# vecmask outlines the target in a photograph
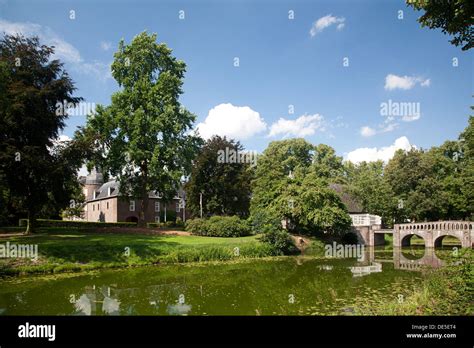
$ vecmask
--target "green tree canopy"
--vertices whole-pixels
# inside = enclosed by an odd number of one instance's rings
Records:
[[[456,46],[462,46],[462,50],[468,50],[474,46],[474,2],[470,0],[406,0],[407,6],[411,6],[416,10],[424,10],[425,12],[418,20],[421,25],[429,27],[430,29],[439,28],[445,33],[453,36],[451,43]]]
[[[129,45],[120,40],[118,51],[115,53],[112,68],[112,74],[122,89],[112,95],[111,105],[98,107],[95,114],[88,117],[87,126],[81,133],[91,137],[99,154],[91,163],[119,180],[122,194],[141,199],[139,225],[145,225],[144,212],[147,208],[149,191],[161,192],[165,201],[173,199],[182,179],[190,172],[191,163],[201,139],[189,133],[196,117],[179,103],[179,97],[182,93],[182,87],[186,64],[172,56],[172,52],[165,44],[156,42],[157,35],[144,32],[135,37]]]
[[[27,232],[33,232],[37,216],[45,205],[52,202],[59,209],[69,202],[69,193],[77,183],[75,176],[81,161],[76,155],[71,156],[71,149],[65,146],[59,146],[57,139],[65,124],[67,113],[57,111],[56,103],[77,103],[81,99],[72,96],[75,89],[72,81],[58,59],[51,59],[55,48],[41,45],[37,37],[27,38],[21,35],[6,35],[0,41],[0,177],[6,184],[10,201],[14,200],[19,208],[27,212],[29,220]]]
[[[206,142],[195,159],[189,182],[186,184],[186,188],[188,207],[195,216],[200,216],[200,200],[202,194],[202,200],[203,216],[218,215],[238,215],[244,217],[248,216],[249,212],[250,196],[250,185],[252,174],[252,169],[249,162],[239,163],[226,163],[230,161],[220,161],[220,158],[226,154],[241,154],[245,153],[242,145],[238,142],[217,136],[215,136]]]
[[[289,140],[272,141],[259,159],[253,183],[253,193],[251,203],[251,215],[258,219],[263,211],[282,220],[286,220],[288,229],[296,232],[314,235],[326,233],[333,234],[341,234],[348,231],[351,221],[346,209],[337,193],[329,187],[329,183],[333,178],[334,169],[339,170],[340,165],[334,158],[334,150],[325,145],[314,146],[303,139],[287,139]]]

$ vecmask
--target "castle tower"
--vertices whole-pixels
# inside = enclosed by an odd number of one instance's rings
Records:
[[[91,173],[88,175],[86,177],[84,188],[83,192],[87,202],[95,198],[95,194],[103,184],[103,175],[95,169],[93,169]]]

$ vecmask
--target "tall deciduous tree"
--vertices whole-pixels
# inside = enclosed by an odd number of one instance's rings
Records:
[[[364,162],[355,165],[350,162],[346,163],[346,171],[348,174],[348,181],[347,188],[349,193],[360,202],[365,211],[381,216],[384,224],[390,226],[397,214],[397,207],[398,203],[390,186],[384,176],[384,164],[381,160],[374,162]]]
[[[203,216],[218,215],[238,215],[244,217],[248,216],[249,212],[250,196],[251,193],[250,186],[252,175],[252,170],[250,160],[256,160],[252,156],[248,157],[245,153],[243,148],[239,142],[216,136],[206,142],[195,160],[190,179],[186,186],[187,200],[189,208],[195,216],[200,216],[200,203],[202,198],[202,204]],[[239,158],[244,160],[239,162]]]
[[[0,41],[0,178],[5,181],[11,197],[27,212],[29,220],[27,232],[33,232],[38,213],[51,200],[63,204],[68,195],[68,186],[73,185],[75,173],[79,162],[66,161],[65,151],[56,148],[55,141],[64,127],[67,113],[57,113],[56,103],[77,103],[81,99],[72,96],[75,87],[60,61],[52,58],[55,48],[41,45],[38,38],[26,38],[20,35],[6,35]]]
[[[121,41],[112,66],[112,75],[122,89],[113,95],[110,106],[97,108],[96,113],[88,118],[87,129],[82,133],[93,134],[97,149],[101,150],[101,158],[93,163],[119,179],[121,193],[141,199],[139,224],[143,226],[148,202],[148,191],[156,191],[161,193],[165,201],[173,199],[184,175],[189,173],[192,159],[200,142],[199,138],[189,134],[196,116],[180,105],[179,97],[182,93],[182,87],[186,64],[172,56],[172,51],[165,44],[156,42],[157,35],[144,32],[135,37],[129,45]]]
[[[286,220],[288,229],[299,233],[314,234],[326,233],[335,234],[341,234],[348,231],[351,221],[346,209],[337,193],[328,186],[333,178],[331,174],[333,169],[339,169],[336,159],[331,159],[334,155],[334,151],[328,147],[320,145],[316,147],[302,139],[290,139],[271,142],[259,159],[253,183],[253,193],[251,201],[251,216],[257,220],[263,211],[282,220]]]
[[[453,39],[449,41],[456,46],[462,46],[462,50],[468,50],[474,46],[474,2],[470,0],[406,0],[407,5],[412,7],[417,10],[424,10],[425,12],[418,20],[422,26],[426,26],[432,29],[440,27],[443,33],[453,35]]]

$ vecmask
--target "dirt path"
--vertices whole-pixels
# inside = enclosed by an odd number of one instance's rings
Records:
[[[20,232],[18,233],[5,233],[1,234],[0,232],[0,238],[16,237],[19,236],[25,236],[24,233]]]

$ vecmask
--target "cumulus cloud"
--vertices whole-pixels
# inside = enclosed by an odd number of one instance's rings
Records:
[[[407,151],[416,146],[411,145],[407,137],[403,136],[395,140],[394,144],[385,147],[377,148],[359,148],[355,150],[348,153],[346,157],[347,160],[354,163],[359,163],[364,161],[369,162],[380,160],[387,162],[392,158],[397,150],[401,149]]]
[[[107,51],[111,49],[112,45],[112,43],[108,41],[102,41],[100,44],[101,49],[105,51]]]
[[[360,134],[364,137],[369,137],[373,136],[377,134],[390,132],[396,129],[398,125],[397,123],[389,123],[387,122],[383,124],[378,126],[378,128],[373,128],[369,126],[365,126],[361,127],[360,132]]]
[[[273,136],[282,135],[285,137],[295,136],[296,137],[303,137],[312,135],[318,130],[324,130],[324,119],[322,115],[318,114],[312,115],[303,115],[294,120],[292,120],[281,118],[276,122],[272,124],[270,129],[269,136]]]
[[[266,130],[267,126],[260,114],[247,106],[235,106],[230,103],[224,103],[216,106],[210,110],[204,122],[198,124],[196,128],[204,139],[208,139],[214,135],[226,136],[230,138],[239,140],[246,139],[259,133]]]
[[[430,86],[430,79],[426,79],[416,76],[400,76],[393,74],[388,74],[385,79],[385,84],[384,88],[387,90],[392,90],[397,89],[408,90],[413,88],[417,84],[421,85],[422,87],[426,87]]]
[[[341,30],[344,28],[345,24],[345,18],[343,17],[335,17],[330,14],[320,18],[316,21],[313,24],[310,30],[310,34],[312,38],[313,37],[328,27],[335,24],[337,25],[337,30]]]
[[[376,130],[375,129],[368,126],[363,126],[360,130],[360,134],[365,137],[369,137],[374,135],[376,134]]]
[[[12,22],[0,19],[0,31],[10,35],[21,34],[27,37],[36,36],[40,39],[40,43],[55,47],[54,59],[55,58],[71,64],[72,69],[104,79],[111,77],[110,70],[110,66],[96,61],[92,62],[87,62],[82,58],[78,49],[63,39],[49,27],[29,22]]]

